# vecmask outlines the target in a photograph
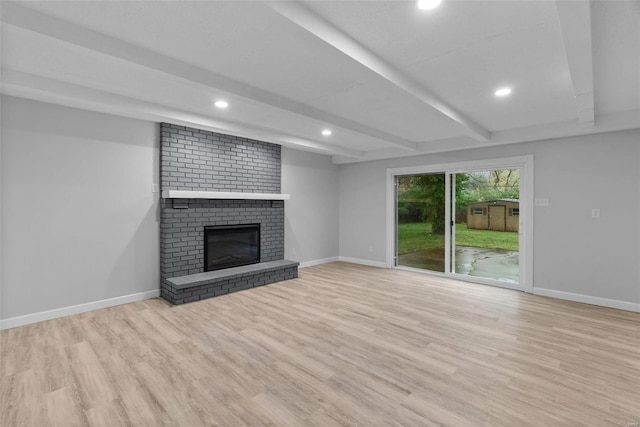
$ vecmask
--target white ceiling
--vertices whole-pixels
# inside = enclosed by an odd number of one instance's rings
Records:
[[[211,1],[205,2],[167,1],[145,2],[84,1],[2,2],[0,12],[2,23],[2,93],[147,120],[164,121],[265,140],[287,146],[331,155],[337,164],[640,127],[640,1],[535,0],[529,1],[444,0],[438,9],[427,12],[418,10],[414,1]],[[511,86],[513,95],[500,99],[492,95],[499,86]],[[231,106],[225,111],[212,107],[216,99],[226,99]],[[330,138],[320,135],[323,128],[333,129]]]

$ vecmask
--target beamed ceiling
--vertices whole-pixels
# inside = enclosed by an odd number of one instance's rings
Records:
[[[269,141],[284,146],[332,155],[334,163],[346,163],[503,144],[640,127],[640,1],[526,1],[444,0],[435,11],[419,11],[414,1],[136,1],[2,2],[0,13],[2,24],[2,93],[37,100],[152,121],[163,121]],[[501,99],[493,95],[496,88],[511,87],[512,94]],[[215,100],[228,101],[226,110],[214,107]],[[332,135],[322,136],[323,129],[331,129]]]

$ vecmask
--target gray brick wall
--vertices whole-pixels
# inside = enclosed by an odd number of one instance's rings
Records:
[[[243,192],[280,193],[281,173],[281,146],[270,143],[165,123],[161,123],[160,128],[161,143],[160,154],[160,182],[162,190],[215,191]]]
[[[199,273],[204,271],[204,226],[210,226],[261,223],[261,241],[260,254],[261,262],[280,260],[284,258],[284,201],[250,200],[220,200],[186,199],[180,201],[189,203],[188,209],[173,209],[171,199],[162,199],[160,205],[160,270],[161,279]]]
[[[161,190],[172,190],[280,193],[281,167],[281,149],[279,145],[165,123],[160,124],[160,178]],[[204,272],[204,226],[210,226],[261,223],[261,243],[260,254],[261,262],[282,260],[284,256],[284,202],[263,200],[221,200],[187,199],[179,201],[188,204],[188,209],[174,209],[172,199],[160,199],[160,268],[161,284],[166,279]],[[177,301],[188,297],[181,293],[182,298],[173,298]],[[254,283],[261,283],[259,276]]]

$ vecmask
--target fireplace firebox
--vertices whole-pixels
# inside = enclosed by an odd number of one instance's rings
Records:
[[[204,271],[210,271],[258,263],[260,262],[260,224],[242,224],[244,225],[220,226],[206,226],[204,236],[204,261],[205,259]]]

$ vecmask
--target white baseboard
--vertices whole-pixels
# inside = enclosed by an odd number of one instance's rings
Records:
[[[152,290],[143,292],[87,303],[51,310],[5,319],[0,319],[0,330],[7,329],[62,317],[143,300],[159,297],[160,290]],[[636,303],[590,296],[542,288],[534,287],[533,294],[544,296],[601,306],[635,312],[640,312],[640,304]],[[382,262],[345,257],[332,257],[323,259],[308,261],[300,264],[300,268],[338,261],[364,265],[382,268],[386,268],[386,263]]]
[[[364,265],[381,268],[387,268],[386,262],[382,262],[362,259],[361,259],[339,256],[338,261],[351,263]]]
[[[337,257],[333,257],[303,262],[300,263],[299,268],[303,268],[310,267],[327,263],[339,261],[339,257],[335,256]]]
[[[159,297],[160,293],[159,289],[107,299],[56,309],[0,320],[0,330],[7,329],[53,319],[95,310],[106,308],[142,300]]]
[[[624,310],[636,312],[640,312],[640,304],[631,302],[596,297],[580,294],[571,293],[543,288],[533,287],[533,294],[550,297],[595,305]]]

